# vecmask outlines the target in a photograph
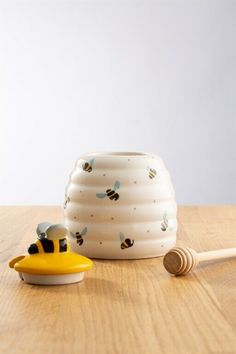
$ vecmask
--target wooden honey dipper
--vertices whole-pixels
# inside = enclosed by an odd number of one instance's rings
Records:
[[[212,260],[227,259],[227,258],[236,257],[236,248],[231,248],[204,252],[198,253],[194,250],[190,248],[186,247],[175,247],[168,252],[164,257],[163,262],[165,269],[170,273],[176,275],[183,275],[188,273],[196,267],[199,263]]]

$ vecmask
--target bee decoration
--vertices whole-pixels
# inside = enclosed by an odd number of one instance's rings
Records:
[[[91,159],[91,160],[84,162],[82,166],[83,171],[91,173],[90,172],[92,171],[93,165],[95,159]]]
[[[118,181],[116,181],[113,187],[113,189],[107,189],[105,193],[98,193],[96,194],[97,198],[103,198],[107,197],[111,200],[115,200],[115,201],[119,199],[119,195],[116,191],[120,188],[120,182]]]
[[[154,179],[156,177],[157,173],[157,171],[155,169],[148,166],[147,168],[148,172],[148,175],[150,179]]]
[[[120,246],[122,250],[132,247],[134,244],[134,240],[128,239],[130,238],[125,238],[125,236],[121,231],[119,236],[120,236],[121,245]]]
[[[69,231],[67,227],[61,224],[40,223],[37,228],[38,239],[34,243],[29,246],[28,251],[29,255],[40,253],[67,252],[68,249],[67,238]]]
[[[75,233],[76,241],[80,247],[81,245],[82,247],[82,245],[84,241],[83,236],[85,236],[87,234],[87,230],[88,230],[86,226],[81,232],[82,233],[78,232]]]
[[[163,220],[161,224],[161,229],[162,231],[166,231],[168,227],[168,221],[166,213],[163,215]]]
[[[65,196],[64,209],[66,209],[67,205],[70,201],[70,199],[66,194]]]

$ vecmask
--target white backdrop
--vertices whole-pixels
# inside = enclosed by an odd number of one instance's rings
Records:
[[[162,156],[172,176],[178,203],[185,204],[236,203],[236,142],[236,126],[235,122],[236,104],[236,1],[221,0],[133,1],[90,1],[50,0],[44,1],[0,0],[0,131],[1,177],[0,204],[61,204],[64,197],[64,188],[76,158],[81,154],[88,151],[119,150],[154,152]]]

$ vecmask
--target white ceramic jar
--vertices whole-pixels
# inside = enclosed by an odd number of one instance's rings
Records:
[[[110,152],[108,153],[90,153],[82,156],[76,163],[70,177],[66,192],[64,208],[65,216],[65,222],[71,232],[71,246],[73,250],[92,258],[115,259],[134,259],[161,256],[176,244],[176,237],[177,223],[176,216],[177,208],[170,176],[161,159],[157,156],[143,153],[125,152]]]

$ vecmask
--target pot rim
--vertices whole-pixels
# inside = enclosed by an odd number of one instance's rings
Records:
[[[142,157],[143,158],[149,158],[156,157],[152,154],[143,152],[138,152],[130,151],[132,152],[122,151],[108,151],[104,152],[89,152],[82,155],[81,154],[81,158],[84,158],[88,156],[91,157],[108,158],[106,157],[119,158],[128,158],[126,157],[138,158]]]

